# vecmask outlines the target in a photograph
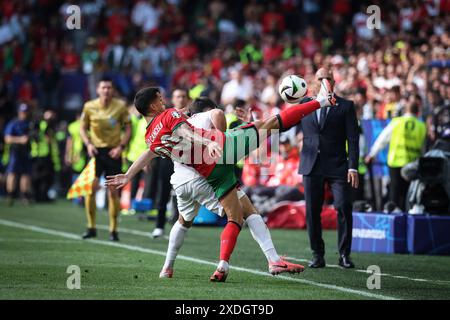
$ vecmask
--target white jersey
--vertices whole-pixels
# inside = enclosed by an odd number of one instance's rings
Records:
[[[178,162],[174,162],[174,173],[171,178],[171,184],[172,184],[177,198],[177,202],[179,213],[185,221],[192,221],[198,214],[200,206],[203,206],[212,212],[222,217],[225,213],[216,196],[213,189],[209,184],[204,177],[200,175],[197,171],[192,168]],[[188,120],[190,124],[197,128],[207,129],[211,129],[214,127],[211,119],[211,111],[196,114],[189,119]],[[238,190],[238,198],[241,199],[245,194],[242,190]]]
[[[174,161],[174,172],[171,177],[170,181],[174,189],[181,185],[185,184],[201,176],[195,169]],[[195,114],[187,120],[190,124],[197,128],[206,129],[210,129],[214,128],[211,118],[211,111],[204,112]]]

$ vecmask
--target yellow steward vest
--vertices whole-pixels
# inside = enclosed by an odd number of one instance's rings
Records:
[[[409,163],[414,161],[420,157],[422,151],[422,147],[425,140],[426,132],[426,128],[424,122],[417,119],[418,118],[407,116],[393,118],[392,122],[393,130],[388,153],[388,166],[394,168],[399,168],[404,166]]]

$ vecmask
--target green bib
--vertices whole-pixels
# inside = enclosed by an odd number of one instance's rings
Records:
[[[72,148],[71,152],[72,154],[72,166],[73,170],[77,172],[81,172],[85,166],[86,162],[86,156],[83,148],[83,142],[80,133],[80,129],[81,123],[79,119],[69,124],[68,129],[70,135],[72,139]]]
[[[129,149],[126,156],[128,160],[132,162],[136,161],[139,157],[147,148],[145,140],[146,129],[147,125],[145,118],[139,118],[133,115],[131,118],[132,133],[131,138],[129,144]]]

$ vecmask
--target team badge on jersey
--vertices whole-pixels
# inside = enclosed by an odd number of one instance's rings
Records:
[[[171,114],[173,118],[181,118],[181,114],[179,112],[175,111],[174,110]]]
[[[113,118],[110,118],[109,121],[111,127],[115,127],[117,123],[117,120]]]

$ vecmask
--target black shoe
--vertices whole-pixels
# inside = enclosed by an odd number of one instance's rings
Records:
[[[112,231],[114,232],[110,232],[110,235],[109,240],[112,241],[119,241],[118,232],[116,231]]]
[[[349,256],[343,255],[339,258],[339,266],[346,269],[355,268],[355,266],[353,262],[351,260]]]
[[[86,232],[82,235],[82,239],[96,238],[95,237],[97,236],[96,229],[94,228],[88,228]]]
[[[309,267],[312,268],[324,268],[326,266],[325,259],[323,257],[319,256],[315,257],[313,259],[309,264]]]

